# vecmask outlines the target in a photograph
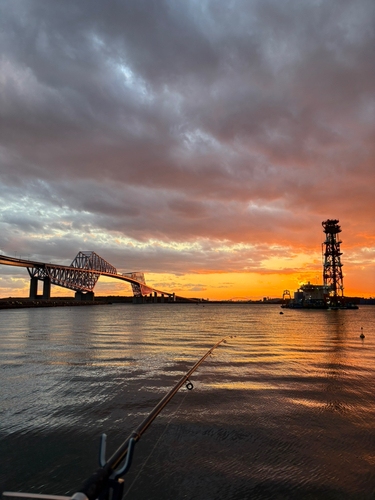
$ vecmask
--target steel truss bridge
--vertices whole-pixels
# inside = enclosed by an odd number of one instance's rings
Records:
[[[70,266],[19,259],[3,255],[0,255],[0,265],[8,265],[20,267],[26,267],[30,277],[30,299],[34,299],[38,298],[38,281],[43,281],[43,294],[41,298],[46,299],[50,299],[51,291],[51,284],[74,290],[76,294],[75,296],[77,300],[94,300],[94,288],[100,277],[101,276],[106,276],[130,283],[132,288],[134,302],[143,302],[145,296],[151,296],[156,303],[159,294],[163,302],[165,296],[171,301],[175,301],[176,297],[174,293],[158,290],[146,284],[143,272],[118,273],[115,267],[110,264],[93,251],[80,251],[72,262]]]

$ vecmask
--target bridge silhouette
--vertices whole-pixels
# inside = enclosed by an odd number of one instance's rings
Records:
[[[40,298],[49,300],[51,296],[51,284],[69,289],[74,290],[76,300],[94,300],[94,289],[101,275],[124,281],[130,283],[133,291],[133,302],[144,302],[145,297],[149,296],[154,302],[158,302],[158,294],[163,302],[166,296],[168,301],[175,301],[176,297],[175,293],[158,290],[146,284],[145,278],[143,272],[118,273],[115,267],[110,264],[93,251],[80,251],[72,262],[70,266],[65,266],[57,264],[39,262],[31,260],[19,259],[3,255],[0,255],[0,265],[7,265],[27,268],[30,278],[30,288],[29,299],[35,299]],[[43,292],[42,296],[38,296],[38,282],[43,281]]]

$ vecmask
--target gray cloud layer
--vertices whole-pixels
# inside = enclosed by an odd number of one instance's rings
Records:
[[[372,0],[292,1],[261,0],[248,2],[184,1],[102,1],[88,0],[56,2],[15,0],[0,3],[2,53],[0,79],[1,133],[0,156],[0,249],[5,253],[15,250],[53,260],[71,260],[86,244],[119,267],[140,267],[139,261],[151,272],[258,269],[263,258],[277,254],[270,246],[280,245],[279,255],[292,255],[292,249],[315,250],[321,239],[321,220],[338,216],[345,231],[347,247],[367,244],[374,235],[374,164],[375,80],[374,35],[375,5]],[[213,252],[224,242],[228,245],[246,244],[252,247],[235,254]],[[132,248],[127,239],[144,244],[152,240],[166,245]],[[173,242],[186,244],[185,250],[173,246]]]

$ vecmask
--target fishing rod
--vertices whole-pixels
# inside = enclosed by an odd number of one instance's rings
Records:
[[[100,463],[101,467],[83,484],[80,490],[73,495],[72,500],[94,500],[98,498],[101,500],[106,500],[111,492],[110,500],[121,500],[123,494],[124,482],[120,477],[129,470],[131,463],[135,445],[157,416],[170,401],[186,381],[186,386],[188,390],[193,389],[193,384],[189,381],[189,377],[212,352],[222,343],[226,343],[226,339],[223,338],[207,351],[203,357],[198,361],[195,364],[159,402],[139,426],[136,428],[107,461],[105,461],[105,449],[106,437],[104,433],[101,438],[100,453]],[[125,458],[125,463],[119,470],[117,468]]]

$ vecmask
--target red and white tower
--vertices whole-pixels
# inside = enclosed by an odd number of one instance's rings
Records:
[[[323,270],[323,284],[331,297],[333,302],[340,302],[340,298],[343,297],[343,282],[342,265],[340,259],[341,254],[340,247],[341,242],[338,235],[341,231],[341,228],[338,224],[339,220],[328,219],[322,223],[326,237],[323,250],[324,259]]]

